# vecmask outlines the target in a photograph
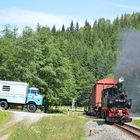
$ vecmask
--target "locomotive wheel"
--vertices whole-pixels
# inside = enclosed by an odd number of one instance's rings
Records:
[[[110,124],[111,125],[115,124],[113,123],[115,122],[110,119],[112,118],[106,117],[105,119],[106,123]]]
[[[114,122],[109,122],[110,125],[114,125]]]
[[[123,119],[119,121],[120,126],[121,125],[124,125],[124,121],[125,122]]]
[[[35,104],[31,103],[27,105],[27,110],[30,112],[35,112],[37,110],[37,106]]]
[[[5,100],[1,101],[0,102],[0,107],[5,110],[7,110],[9,107],[8,103],[6,102],[8,101],[3,101]]]
[[[101,115],[101,116],[104,120],[106,117],[105,112],[102,112]]]

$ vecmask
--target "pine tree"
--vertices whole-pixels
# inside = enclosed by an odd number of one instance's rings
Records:
[[[71,21],[70,26],[70,28],[69,28],[72,33],[75,29],[74,30],[74,25],[73,21]]]
[[[64,32],[65,32],[65,27],[63,23],[61,31]]]
[[[51,33],[56,33],[56,28],[54,24],[51,31],[53,32]]]
[[[77,21],[76,24],[75,30],[78,31],[79,29],[79,23]]]
[[[85,22],[84,28],[87,29],[91,29],[91,26],[87,20]]]

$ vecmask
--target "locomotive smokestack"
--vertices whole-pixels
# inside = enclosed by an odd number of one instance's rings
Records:
[[[124,78],[121,76],[118,81],[119,81],[118,86],[119,89],[122,93],[123,87]]]
[[[124,82],[124,78],[122,77],[119,78],[119,83],[120,83]]]

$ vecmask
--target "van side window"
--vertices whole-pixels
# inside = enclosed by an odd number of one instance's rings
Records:
[[[2,90],[5,91],[10,91],[10,86],[4,85],[3,86]]]

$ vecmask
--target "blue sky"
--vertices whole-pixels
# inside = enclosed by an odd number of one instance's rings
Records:
[[[0,29],[2,29],[4,25],[9,24],[13,26],[15,26],[21,29],[25,26],[30,26],[34,28],[35,27],[37,23],[51,27],[55,24],[57,28],[61,28],[63,22],[67,27],[70,23],[72,19],[74,22],[78,21],[80,25],[80,26],[84,25],[84,21],[87,19],[92,25],[94,21],[94,20],[103,17],[112,20],[118,16],[122,14],[127,13],[140,12],[140,0],[87,0],[1,0],[0,3]]]

